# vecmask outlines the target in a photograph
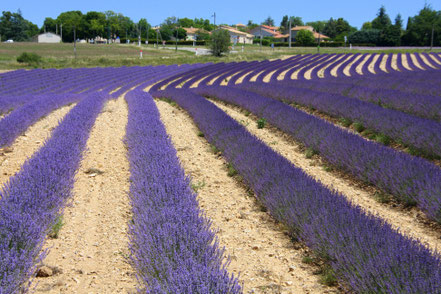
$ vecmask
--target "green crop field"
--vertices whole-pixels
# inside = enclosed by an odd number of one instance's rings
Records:
[[[152,46],[142,45],[143,54],[143,58],[139,59],[139,47],[134,45],[118,44],[107,45],[77,44],[77,55],[75,59],[72,43],[49,44],[29,43],[16,43],[10,44],[0,43],[0,70],[26,68],[52,68],[112,66],[160,65],[201,63],[212,62],[226,62],[259,60],[281,58],[292,55],[297,54],[317,53],[317,48],[311,47],[275,48],[274,50],[269,47],[262,47],[255,45],[246,45],[242,53],[240,46],[236,47],[236,52],[228,54],[219,58],[211,56],[197,56],[192,52],[180,50],[176,51],[172,49],[173,45],[167,45],[167,49],[161,48],[157,49]],[[351,50],[348,48],[325,48],[321,47],[319,53],[352,53],[361,52],[366,53],[383,52],[387,53],[406,52],[423,52],[424,50],[415,49],[411,50],[396,49],[380,50]],[[22,52],[31,52],[39,55],[43,58],[39,64],[30,64],[18,63],[16,59]],[[441,52],[438,49],[433,51]],[[179,46],[180,49],[185,46]]]

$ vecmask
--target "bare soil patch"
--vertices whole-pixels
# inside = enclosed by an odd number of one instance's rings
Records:
[[[46,266],[59,268],[60,272],[50,277],[37,278],[38,285],[36,289],[37,293],[43,292],[52,293],[134,293],[136,289],[136,280],[133,269],[127,262],[128,244],[127,227],[131,218],[128,194],[129,188],[129,165],[126,155],[126,149],[123,143],[128,116],[127,105],[122,97],[118,99],[107,102],[92,129],[87,145],[87,150],[84,155],[74,186],[72,204],[65,209],[63,220],[64,224],[57,239],[49,239],[45,247],[51,250],[43,262]]]
[[[393,204],[389,205],[379,203],[375,198],[374,194],[376,190],[369,186],[362,184],[351,177],[340,172],[335,171],[331,172],[325,170],[324,163],[318,155],[308,159],[305,154],[305,149],[290,136],[272,127],[261,129],[257,129],[257,118],[252,116],[246,117],[239,108],[224,104],[219,102],[215,102],[217,106],[227,112],[230,116],[238,121],[243,123],[250,132],[259,138],[274,150],[285,157],[308,174],[331,189],[339,191],[353,203],[360,206],[369,213],[377,215],[397,229],[403,234],[421,240],[419,241],[434,250],[441,250],[440,230],[436,227],[432,227],[426,223],[425,218],[422,213],[417,209],[403,210]]]
[[[19,171],[24,162],[34,154],[37,150],[43,146],[45,141],[49,138],[52,131],[59,123],[59,122],[75,105],[71,105],[69,106],[61,107],[38,121],[27,129],[25,133],[18,137],[12,145],[3,149],[0,149],[0,187],[4,185],[10,177]]]
[[[200,206],[213,223],[213,228],[218,228],[217,234],[221,246],[225,246],[226,252],[231,258],[231,263],[228,270],[236,275],[240,273],[240,279],[243,283],[244,293],[330,293],[336,290],[318,284],[318,277],[312,274],[312,268],[302,263],[303,249],[291,241],[281,227],[273,221],[269,215],[263,211],[253,196],[235,179],[228,176],[227,162],[218,154],[212,152],[210,146],[204,138],[198,136],[199,131],[187,113],[162,101],[158,101],[157,105],[161,114],[161,118],[176,149],[179,157],[186,172],[192,179],[192,185],[197,191]]]

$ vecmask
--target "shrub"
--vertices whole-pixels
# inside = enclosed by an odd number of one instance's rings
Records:
[[[297,34],[295,38],[296,38],[296,43],[300,45],[313,45],[315,42],[314,36],[312,32],[307,30],[300,30]]]
[[[17,62],[21,63],[34,64],[38,64],[41,60],[41,56],[37,55],[39,54],[33,53],[24,52],[16,58]]]
[[[261,118],[257,120],[257,125],[258,129],[263,129],[265,127],[266,121],[264,118]]]
[[[210,47],[214,56],[221,56],[223,53],[228,52],[228,48],[230,44],[230,36],[228,32],[228,31],[220,29],[213,32],[211,38]]]

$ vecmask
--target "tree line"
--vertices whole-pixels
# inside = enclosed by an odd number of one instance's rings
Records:
[[[84,14],[80,11],[71,11],[63,12],[55,19],[48,17],[44,20],[43,26],[39,28],[34,24],[23,18],[20,10],[15,13],[3,11],[0,21],[0,35],[3,40],[10,39],[17,41],[24,41],[29,40],[38,33],[47,32],[62,33],[63,42],[73,42],[73,32],[75,27],[77,39],[93,39],[98,36],[107,39],[112,39],[118,37],[126,39],[133,39],[139,36],[143,39],[154,39],[159,37],[163,40],[169,40],[173,37],[185,40],[186,32],[183,28],[193,27],[199,29],[198,38],[203,40],[209,38],[208,32],[213,31],[215,26],[207,19],[199,18],[194,19],[169,17],[162,22],[158,33],[146,19],[142,17],[137,23],[122,14],[111,11],[100,12],[90,11]],[[434,10],[431,6],[426,4],[416,15],[407,19],[407,26],[403,28],[403,19],[399,13],[392,22],[384,6],[380,8],[375,18],[364,23],[360,30],[350,25],[348,21],[343,18],[334,18],[324,21],[303,22],[302,18],[298,16],[283,16],[279,29],[283,33],[288,33],[290,21],[292,27],[307,25],[312,26],[316,32],[319,32],[331,38],[335,42],[344,42],[345,38],[349,43],[358,44],[371,44],[379,46],[429,46],[433,38],[433,46],[441,46],[441,11]],[[270,26],[275,26],[274,20],[270,16],[261,23]],[[247,28],[239,28],[245,31],[253,28],[259,25],[250,20],[247,24]]]

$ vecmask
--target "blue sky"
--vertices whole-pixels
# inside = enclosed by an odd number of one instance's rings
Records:
[[[118,0],[73,0],[69,1],[57,0],[38,1],[32,0],[2,0],[1,10],[16,11],[20,8],[24,17],[41,27],[45,17],[56,18],[59,13],[70,10],[80,10],[84,12],[93,10],[98,11],[112,10],[128,16],[135,21],[145,17],[151,25],[156,25],[169,16],[196,18],[208,18],[212,21],[211,15],[216,12],[216,24],[225,23],[229,24],[242,23],[246,24],[249,18],[258,24],[270,15],[278,26],[283,15],[301,16],[305,22],[317,20],[326,20],[332,17],[336,18],[343,17],[352,25],[360,28],[364,22],[372,20],[376,15],[380,6],[384,5],[392,21],[399,12],[405,21],[404,26],[407,22],[407,17],[417,14],[426,1],[422,0],[371,0],[367,1],[353,0],[331,0],[299,1],[295,0],[263,1],[259,0],[253,1],[227,0],[214,1],[200,0],[170,0],[166,1],[162,0],[151,1],[129,0],[122,1]],[[441,10],[441,0],[428,0],[427,3],[437,10]]]

